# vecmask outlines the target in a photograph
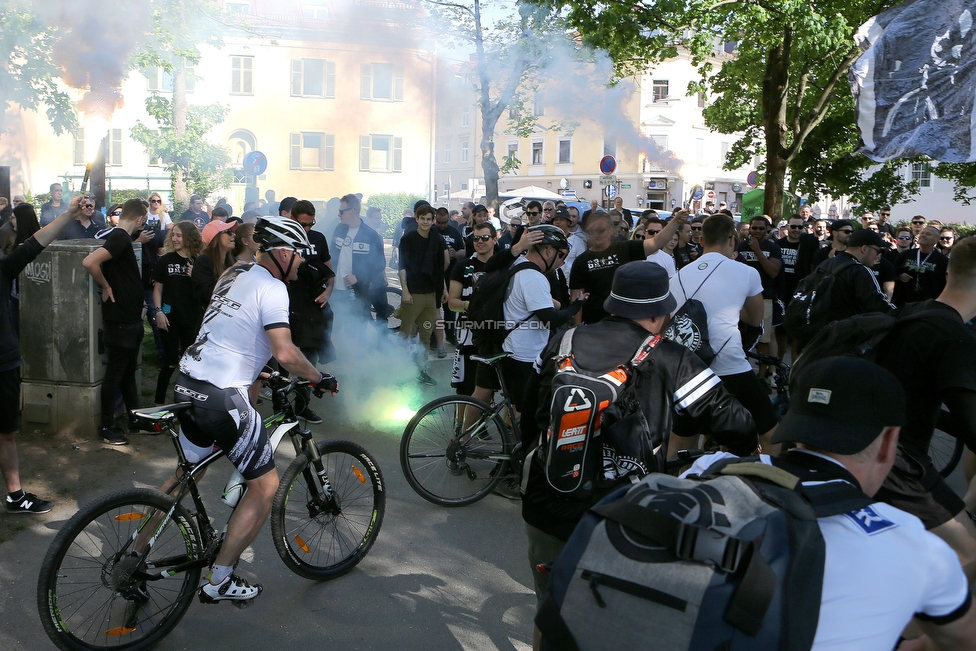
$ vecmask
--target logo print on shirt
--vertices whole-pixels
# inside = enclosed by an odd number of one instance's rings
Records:
[[[868,535],[874,535],[898,526],[880,515],[869,506],[857,511],[844,514]]]
[[[581,389],[573,388],[569,396],[568,396],[564,407],[564,411],[579,411],[591,408],[592,404]]]

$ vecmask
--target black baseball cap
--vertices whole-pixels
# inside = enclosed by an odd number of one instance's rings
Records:
[[[863,228],[854,232],[849,238],[848,243],[848,247],[872,246],[876,246],[880,248],[888,248],[890,245],[883,239],[879,233],[867,228]]]
[[[474,213],[483,212],[488,212],[488,210],[486,206],[482,204],[476,204],[472,212]]]
[[[565,206],[561,206],[556,209],[552,218],[553,223],[557,219],[564,219],[571,222],[571,218],[570,214]]]
[[[848,356],[837,356],[814,361],[801,371],[796,380],[789,409],[771,438],[772,443],[789,442],[803,443],[834,454],[849,455],[865,450],[879,435],[885,427],[903,425],[906,418],[906,399],[904,389],[896,377],[884,368],[862,359]]]
[[[845,227],[854,228],[854,223],[851,221],[843,219],[839,219],[832,222],[830,222],[828,227],[831,232],[841,229]]]

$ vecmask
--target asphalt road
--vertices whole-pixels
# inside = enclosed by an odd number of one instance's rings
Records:
[[[319,409],[326,422],[310,427],[318,438],[349,438],[365,446],[377,459],[388,486],[385,518],[377,541],[368,556],[350,574],[328,583],[315,583],[289,572],[275,552],[268,524],[244,555],[239,569],[261,580],[266,590],[252,607],[241,611],[228,604],[204,605],[195,601],[177,629],[155,648],[165,651],[181,649],[235,649],[336,648],[344,651],[446,649],[489,651],[529,649],[535,605],[519,503],[493,495],[469,507],[446,509],[429,503],[417,496],[404,480],[398,461],[399,429],[393,422],[379,429],[352,424],[346,415]],[[63,499],[52,515],[24,522],[30,526],[0,547],[0,649],[10,651],[55,649],[41,627],[34,600],[40,561],[61,524],[74,513],[76,505]],[[75,496],[80,504],[117,488],[158,485],[172,469],[173,448],[165,438],[137,435],[133,445],[153,452],[137,462],[121,453],[117,475],[104,478],[90,494]],[[219,520],[230,512],[215,499],[229,474],[229,464],[221,460],[204,480],[204,495],[212,496],[210,514]],[[449,361],[434,361],[433,372],[441,384],[423,393],[429,399],[448,392]],[[280,447],[289,456],[288,442]],[[278,462],[280,472],[287,464]]]

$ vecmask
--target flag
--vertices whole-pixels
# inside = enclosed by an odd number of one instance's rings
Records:
[[[973,24],[976,0],[908,0],[864,22],[855,35],[856,44],[864,51],[850,69],[849,78],[856,103],[857,121],[861,142],[857,151],[878,162],[924,155],[936,161],[958,163],[976,161],[976,31]]]

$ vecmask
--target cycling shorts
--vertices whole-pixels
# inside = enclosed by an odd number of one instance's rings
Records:
[[[925,526],[927,530],[931,530],[947,522],[965,510],[965,503],[949,486],[930,462],[918,460],[899,446],[895,462],[881,488],[873,497],[877,500],[889,504],[918,517]]]
[[[177,400],[181,402],[193,402],[194,408],[178,413],[181,429],[181,441],[189,442],[191,446],[184,445],[184,452],[189,460],[195,463],[215,445],[226,451],[227,457],[246,479],[256,479],[274,469],[274,455],[262,420],[249,401],[246,388],[234,387],[222,389],[208,383],[196,380],[180,373],[176,381],[174,392]]]

